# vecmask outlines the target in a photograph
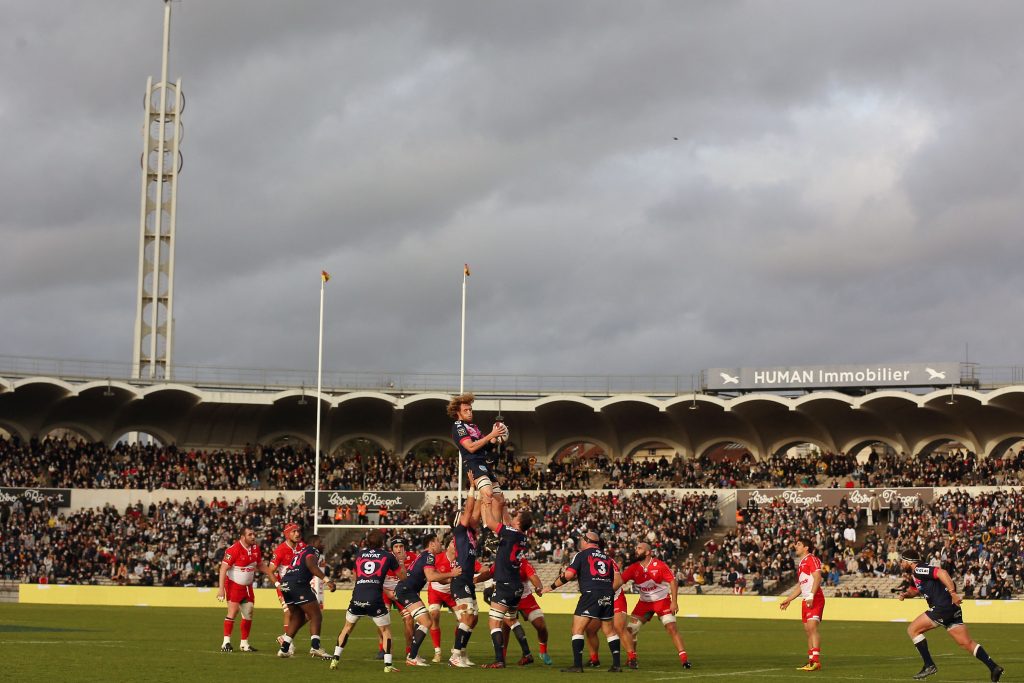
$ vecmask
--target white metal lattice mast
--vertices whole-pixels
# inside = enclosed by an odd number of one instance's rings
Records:
[[[141,379],[170,379],[172,371],[173,333],[173,291],[177,184],[181,163],[180,144],[183,130],[180,119],[184,104],[180,78],[176,83],[168,83],[168,72],[171,0],[164,0],[164,17],[161,78],[155,85],[152,77],[147,79],[143,140],[138,289],[133,350],[133,377]]]

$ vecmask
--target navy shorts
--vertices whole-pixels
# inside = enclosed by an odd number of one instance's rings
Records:
[[[924,612],[933,622],[948,629],[958,626],[963,625],[962,610],[959,606],[953,606],[934,608]]]
[[[451,593],[453,598],[457,601],[467,599],[476,599],[475,588],[472,577],[464,577],[460,575],[451,579]]]
[[[401,583],[396,587],[395,594],[395,598],[394,602],[403,609],[407,608],[408,606],[417,602],[422,602],[418,591],[407,590],[405,586]]]
[[[471,472],[474,478],[478,480],[485,476],[490,481],[492,485],[497,485],[497,480],[488,463],[484,459],[474,459],[463,462],[463,469],[467,472]]]
[[[365,601],[353,599],[350,603],[347,612],[355,616],[375,618],[385,615],[388,611],[383,602],[384,601]]]
[[[497,603],[503,605],[509,609],[509,612],[515,612],[517,609],[522,596],[523,586],[522,582],[495,582],[494,587],[494,592],[491,599],[491,604]]]
[[[293,583],[285,581],[290,590],[282,592],[286,605],[300,606],[309,602],[318,603],[318,599],[310,583],[306,582],[297,582]]]
[[[614,619],[614,597],[612,592],[586,591],[580,595],[574,615],[607,621]]]

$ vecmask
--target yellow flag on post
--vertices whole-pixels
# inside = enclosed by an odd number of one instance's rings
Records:
[[[322,282],[325,283],[329,281],[331,276],[330,275],[327,271],[322,270],[321,272]]]
[[[464,275],[465,277],[469,277],[471,275],[470,270],[468,264],[464,264]]]

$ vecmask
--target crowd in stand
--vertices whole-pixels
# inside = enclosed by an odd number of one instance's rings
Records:
[[[1024,447],[995,458],[981,459],[971,452],[960,450],[909,457],[873,452],[860,460],[848,454],[814,453],[806,457],[789,457],[781,454],[759,461],[748,453],[732,458],[639,457],[613,460],[602,454],[577,460],[556,458],[546,463],[520,456],[511,444],[499,455],[496,470],[502,475],[506,490],[547,490],[680,488],[933,486],[989,484],[1014,485],[1024,480]],[[112,447],[65,438],[27,441],[0,438],[0,485],[17,487],[227,490],[299,490],[312,488],[315,467],[311,448],[303,446],[250,446],[234,451],[120,443]],[[457,459],[433,450],[409,451],[402,459],[380,448],[345,448],[321,459],[321,488],[331,490],[451,490],[457,487]]]
[[[1024,592],[1024,494],[1020,491],[1001,491],[973,497],[963,491],[951,491],[921,511],[901,512],[889,527],[891,536],[902,545],[915,546],[933,563],[945,567],[962,587],[964,596],[982,599],[1003,599]]]
[[[0,506],[0,578],[34,582],[87,584],[110,583],[174,586],[216,586],[220,561],[226,548],[237,539],[242,526],[253,528],[264,551],[269,552],[278,542],[285,523],[295,521],[311,527],[311,519],[305,506],[280,499],[273,501],[238,499],[232,501],[213,499],[207,501],[200,497],[144,506],[140,503],[121,510],[111,505],[68,513],[44,505],[27,506],[19,501]]]
[[[568,563],[584,530],[598,530],[621,561],[627,561],[637,541],[647,541],[673,567],[681,586],[721,586],[736,592],[779,592],[795,580],[791,544],[798,535],[807,535],[824,564],[825,585],[834,587],[837,595],[874,595],[877,589],[862,587],[868,577],[900,579],[899,548],[917,547],[927,562],[946,568],[968,598],[1003,599],[1024,593],[1024,491],[1002,491],[974,496],[955,490],[929,504],[912,507],[895,506],[879,515],[844,503],[815,509],[776,504],[745,509],[722,539],[696,543],[719,523],[715,495],[649,492],[626,495],[611,491],[595,494],[552,492],[518,496],[514,505],[528,505],[536,517],[529,553],[537,562]],[[140,502],[123,510],[109,506],[70,513],[18,500],[0,505],[0,578],[32,582],[216,586],[219,559],[244,525],[253,527],[266,554],[278,543],[284,523],[295,521],[310,529],[310,511],[302,504],[282,500],[198,498],[143,506]],[[392,523],[449,525],[459,507],[453,495],[422,511],[393,511]],[[352,538],[328,557],[336,577],[350,577],[355,546]]]
[[[533,513],[535,521],[531,534],[531,554],[539,562],[567,563],[578,546],[578,540],[586,530],[595,530],[601,533],[612,553],[621,556],[631,555],[635,544],[641,540],[649,542],[659,555],[668,561],[673,561],[703,533],[713,527],[718,519],[717,495],[711,494],[691,494],[679,496],[670,493],[652,492],[644,494],[622,495],[611,492],[593,495],[578,493],[550,492],[517,496],[512,504],[527,506]],[[438,503],[425,517],[423,524],[450,524],[454,517],[456,505],[454,499],[447,498]]]

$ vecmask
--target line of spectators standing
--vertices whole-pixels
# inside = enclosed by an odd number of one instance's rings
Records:
[[[863,463],[849,454],[817,453],[807,457],[774,456],[760,462],[747,453],[737,458],[630,458],[614,461],[601,454],[580,460],[556,460],[546,463],[520,457],[511,444],[499,455],[497,467],[508,490],[553,490],[655,488],[815,487],[942,486],[985,484],[1015,485],[1024,479],[1024,447],[997,458],[981,459],[969,451],[924,454],[913,457],[872,452]],[[250,445],[238,450],[208,450],[121,443],[112,447],[70,439],[21,440],[0,438],[0,486],[23,487],[207,490],[302,490],[312,488],[315,467],[312,449],[307,447]],[[457,488],[457,459],[432,451],[408,452],[402,459],[383,449],[366,451],[347,448],[321,459],[321,488],[331,490],[451,490]]]

